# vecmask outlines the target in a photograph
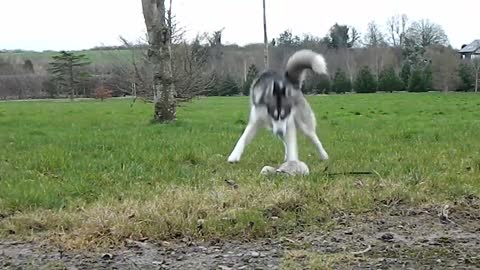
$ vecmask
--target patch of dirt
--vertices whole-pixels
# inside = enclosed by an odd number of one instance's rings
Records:
[[[154,243],[129,241],[123,248],[100,253],[61,251],[52,247],[44,246],[34,243],[0,242],[0,269],[223,269],[280,269],[283,260],[291,252],[305,252],[309,254],[317,254],[325,258],[334,257],[334,269],[480,269],[480,204],[477,198],[467,198],[464,202],[455,205],[413,209],[402,207],[359,215],[343,214],[333,217],[335,224],[331,229],[298,234],[251,242],[239,242],[195,243],[187,241],[176,243]],[[308,256],[292,256],[297,265],[307,265]]]

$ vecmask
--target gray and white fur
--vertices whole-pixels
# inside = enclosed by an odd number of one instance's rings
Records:
[[[234,163],[240,161],[243,152],[245,148],[252,140],[260,128],[268,128],[283,141],[285,148],[285,161],[298,161],[297,132],[298,128],[315,146],[322,160],[328,160],[328,155],[318,137],[316,133],[316,118],[308,102],[301,91],[301,87],[305,78],[305,74],[306,70],[311,70],[316,73],[321,74],[327,74],[327,66],[323,56],[310,50],[300,50],[293,54],[287,62],[285,71],[282,75],[272,70],[266,71],[259,75],[252,84],[250,90],[250,112],[249,121],[245,129],[228,158],[228,162]]]

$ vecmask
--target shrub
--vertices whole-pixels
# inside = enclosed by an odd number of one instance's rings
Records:
[[[409,63],[407,62],[405,62],[402,66],[402,68],[400,73],[400,77],[403,83],[403,89],[406,90],[408,89],[411,72],[411,67]]]
[[[405,88],[402,81],[397,75],[393,67],[389,67],[383,70],[382,70],[379,76],[378,86],[378,90],[385,91],[393,92],[394,91],[399,91]]]
[[[376,92],[377,86],[377,82],[371,70],[368,66],[363,66],[360,70],[355,81],[355,87],[354,87],[357,93],[372,93]]]
[[[313,74],[307,78],[302,86],[302,92],[306,94],[327,93],[330,91],[330,80],[328,76],[324,75],[317,74]]]
[[[246,81],[244,82],[243,89],[243,94],[247,96],[250,94],[250,87],[253,82],[259,73],[257,67],[253,64],[249,66],[246,78]]]
[[[414,68],[410,76],[408,87],[408,91],[411,92],[426,92],[432,89],[432,77],[433,75],[430,66],[427,66],[423,68],[419,67]]]
[[[352,84],[349,78],[347,78],[346,73],[340,69],[337,69],[334,76],[332,84],[332,90],[337,93],[341,93],[350,92],[352,87]]]
[[[95,98],[100,100],[103,101],[104,99],[111,98],[112,96],[113,91],[112,91],[105,87],[102,86],[95,89]]]
[[[225,76],[225,77],[217,79],[215,83],[209,90],[207,94],[210,96],[232,96],[240,94],[240,87],[238,83],[229,75]]]

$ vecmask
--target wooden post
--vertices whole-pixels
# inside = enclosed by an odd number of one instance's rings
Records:
[[[264,61],[265,69],[268,69],[269,67],[268,47],[268,45],[267,29],[266,16],[266,5],[265,0],[263,0],[263,15],[264,33],[264,43],[265,47],[264,52]]]

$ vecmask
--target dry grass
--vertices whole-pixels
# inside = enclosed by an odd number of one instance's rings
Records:
[[[11,231],[18,235],[34,237],[41,235],[68,249],[103,248],[122,245],[125,239],[143,240],[148,239],[157,241],[181,238],[200,239],[229,238],[251,239],[272,236],[277,233],[288,232],[313,226],[323,226],[334,213],[359,213],[370,210],[375,206],[386,206],[409,200],[413,202],[428,200],[428,193],[420,192],[413,198],[406,187],[393,181],[373,177],[363,180],[363,185],[351,183],[347,179],[323,184],[313,183],[304,178],[278,179],[274,181],[263,179],[234,189],[226,185],[217,185],[210,189],[200,189],[183,186],[173,186],[166,188],[151,198],[144,200],[127,199],[122,201],[101,201],[73,209],[66,208],[59,211],[47,210],[40,210],[16,214],[0,223],[2,231]]]
[[[281,269],[284,270],[305,269],[312,270],[329,270],[334,269],[340,265],[345,267],[355,261],[355,259],[352,255],[348,254],[337,253],[333,254],[323,254],[309,251],[301,250],[295,250],[287,252],[282,261]]]

